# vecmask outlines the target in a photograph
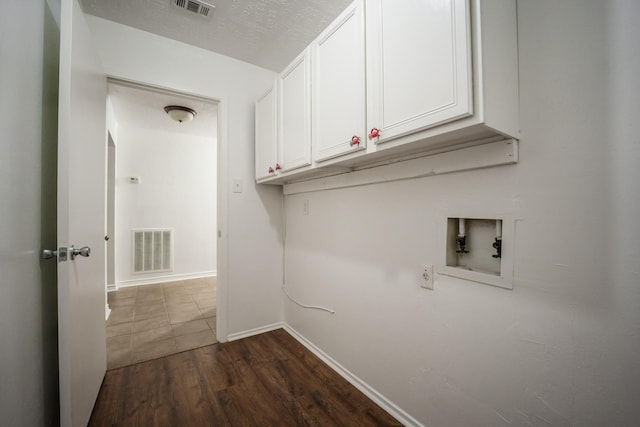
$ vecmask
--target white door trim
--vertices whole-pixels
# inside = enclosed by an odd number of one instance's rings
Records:
[[[158,91],[190,97],[198,100],[217,103],[218,109],[217,146],[217,228],[218,232],[217,245],[217,296],[216,335],[219,342],[227,342],[227,275],[228,241],[227,237],[228,209],[227,185],[228,181],[228,144],[227,139],[228,119],[227,108],[229,100],[225,97],[211,97],[157,85],[147,82],[133,80],[107,74],[107,81],[121,85],[130,86],[153,91]]]
[[[228,136],[227,132],[228,126],[228,116],[227,109],[229,104],[227,97],[218,100],[218,151],[217,158],[218,160],[217,193],[217,296],[216,335],[219,342],[226,342],[228,339],[228,317],[227,313],[228,301],[228,264],[228,169]]]

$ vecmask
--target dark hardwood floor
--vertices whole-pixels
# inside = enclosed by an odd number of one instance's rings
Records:
[[[233,342],[213,345],[118,369],[107,372],[91,417],[89,426],[335,426],[401,426],[398,422],[335,372],[283,330],[278,330]]]

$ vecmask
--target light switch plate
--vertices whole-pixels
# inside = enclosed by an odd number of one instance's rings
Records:
[[[243,190],[242,185],[242,180],[238,179],[234,179],[236,180],[233,180],[233,193],[242,193]]]

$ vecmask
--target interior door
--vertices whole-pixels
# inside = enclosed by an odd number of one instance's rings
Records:
[[[77,0],[63,0],[61,9],[58,168],[58,302],[60,409],[62,426],[86,426],[106,370],[105,307],[105,204],[106,78],[95,50],[91,44],[91,35]],[[68,254],[68,260],[64,262],[60,248],[90,247],[90,257]]]

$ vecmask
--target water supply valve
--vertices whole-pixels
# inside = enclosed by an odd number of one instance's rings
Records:
[[[496,237],[494,242],[492,245],[493,248],[496,249],[496,254],[492,255],[493,258],[501,258],[502,246],[502,239]]]
[[[466,249],[466,236],[458,236],[456,240],[456,245],[457,243],[458,248],[455,253],[461,254],[465,254],[470,252]]]

